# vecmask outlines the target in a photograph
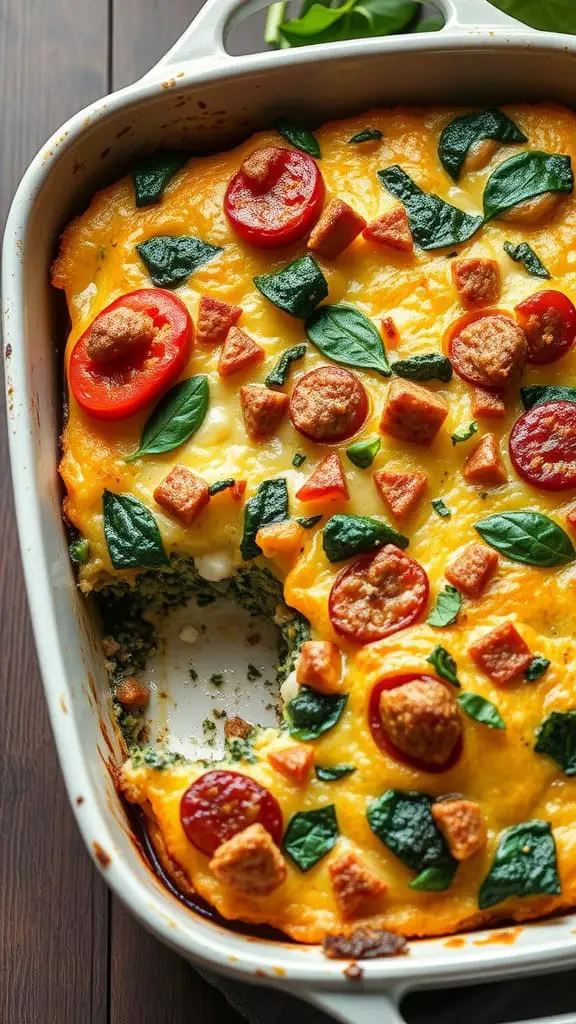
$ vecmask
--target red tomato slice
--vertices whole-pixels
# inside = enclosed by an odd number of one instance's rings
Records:
[[[103,419],[114,420],[128,417],[159,396],[182,372],[191,354],[194,337],[194,327],[188,310],[181,300],[169,292],[158,289],[143,289],[122,296],[103,310],[77,342],[71,355],[68,368],[69,385],[73,395],[80,406],[93,416]],[[87,354],[87,340],[91,329],[101,316],[121,307],[148,314],[153,320],[158,333],[148,349],[129,358],[117,359],[108,363],[95,362]]]
[[[270,792],[253,779],[238,772],[223,770],[214,770],[206,773],[193,782],[182,796],[180,807],[180,820],[187,837],[194,846],[210,857],[219,846],[249,826],[258,822],[269,832],[276,844],[280,845],[283,829],[282,815],[278,802]]]
[[[310,477],[298,491],[295,496],[298,500],[308,502],[322,500],[326,501],[339,500],[349,500],[349,494],[345,476],[343,472],[340,457],[336,452],[329,455],[319,464]]]
[[[295,429],[308,438],[319,443],[333,443],[348,439],[360,430],[368,414],[369,404],[366,390],[360,380],[351,372],[341,367],[333,366],[322,366],[301,376],[294,388],[290,400],[289,414]]]
[[[258,181],[247,175],[242,167],[232,178],[226,192],[224,202],[225,213],[233,227],[244,241],[259,247],[272,247],[284,245],[302,238],[311,228],[319,216],[323,205],[325,190],[323,179],[316,162],[305,153],[280,147],[268,147],[256,153],[270,156],[268,173]]]
[[[359,643],[369,643],[381,639],[406,628],[416,622],[426,607],[429,594],[429,584],[427,574],[420,564],[393,545],[386,545],[374,554],[362,556],[343,569],[337,577],[332,587],[329,598],[329,613],[332,624],[336,631]]]
[[[576,336],[576,308],[567,296],[557,290],[546,290],[536,293],[515,307],[518,320],[526,335],[528,347],[528,362],[536,364],[547,364],[557,360],[566,354],[572,345]]]
[[[433,773],[443,772],[453,767],[461,756],[463,746],[462,737],[456,743],[447,761],[440,765],[433,765],[412,757],[400,749],[392,742],[383,726],[379,709],[380,696],[383,691],[394,689],[406,683],[416,680],[426,682],[443,683],[438,677],[416,673],[408,673],[387,677],[375,684],[370,694],[368,709],[368,722],[375,743],[383,752],[399,762],[422,771]]]
[[[555,401],[536,406],[521,416],[516,422],[510,434],[509,447],[512,463],[518,474],[532,485],[544,490],[558,491],[576,488],[576,404],[563,401]]]

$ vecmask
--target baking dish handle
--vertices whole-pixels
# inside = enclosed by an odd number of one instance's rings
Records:
[[[225,40],[230,31],[249,16],[268,6],[272,0],[207,0],[190,25],[155,67],[154,71],[177,63],[208,57],[214,60],[234,60],[225,50]],[[445,34],[468,29],[505,27],[526,33],[531,31],[527,26],[506,15],[486,0],[432,0],[433,5],[439,9],[445,19],[445,25],[441,31]]]

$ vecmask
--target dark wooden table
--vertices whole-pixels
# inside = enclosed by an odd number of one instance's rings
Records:
[[[219,994],[197,976],[189,966],[147,934],[111,896],[86,854],[67,802],[47,718],[26,605],[13,514],[4,423],[2,413],[0,513],[0,651],[0,1021],[5,1024],[177,1024],[242,1021]],[[0,0],[0,223],[2,227],[18,180],[39,146],[67,117],[98,97],[138,78],[163,54],[201,6],[201,0]],[[256,29],[245,27],[245,43]]]

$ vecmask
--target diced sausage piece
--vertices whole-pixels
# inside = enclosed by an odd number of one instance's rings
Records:
[[[339,454],[335,452],[326,457],[317,467],[308,479],[295,495],[298,500],[308,502],[316,501],[349,500],[349,493]]]
[[[265,558],[273,558],[278,555],[293,558],[302,551],[305,531],[301,525],[294,521],[287,521],[266,526],[259,529],[256,535],[256,543],[260,548]]]
[[[479,386],[472,387],[472,415],[474,419],[500,419],[504,418],[506,411],[505,403],[502,395],[488,390]]]
[[[267,830],[258,822],[246,828],[219,846],[209,863],[210,870],[220,883],[233,889],[246,896],[265,896],[277,889],[285,880],[287,872],[285,860]]]
[[[128,356],[136,350],[148,347],[156,336],[156,330],[152,318],[146,313],[125,307],[119,307],[96,318],[86,340],[86,350],[89,358],[99,363],[105,363]]]
[[[499,148],[499,144],[497,140],[489,139],[480,139],[472,143],[466,155],[462,170],[464,174],[471,173],[485,167]]]
[[[341,649],[334,643],[329,641],[307,641],[303,643],[296,667],[296,680],[299,685],[306,685],[325,693],[335,692],[339,689],[342,675]]]
[[[402,955],[408,952],[407,940],[401,935],[381,929],[359,927],[350,933],[340,934],[327,934],[323,940],[323,952],[326,957],[332,959],[345,959],[354,961],[362,959],[372,959],[391,956]]]
[[[458,259],[452,263],[452,274],[454,285],[464,306],[471,307],[495,303],[499,297],[501,285],[499,264],[495,261],[481,258]]]
[[[360,233],[366,225],[365,219],[357,213],[346,203],[339,199],[334,199],[327,205],[309,237],[308,248],[323,258],[328,260],[335,259],[349,246]]]
[[[451,853],[456,860],[461,861],[467,860],[484,847],[487,837],[487,826],[480,805],[475,802],[461,798],[452,798],[439,801],[432,806],[431,812],[435,822],[447,841]]]
[[[485,435],[472,450],[465,462],[463,468],[464,479],[471,484],[486,487],[497,487],[507,482],[506,470],[499,449],[495,434],[490,433]]]
[[[234,716],[226,720],[224,727],[225,739],[234,739],[232,738],[246,739],[254,729],[253,725],[243,719],[239,716]]]
[[[507,211],[499,215],[498,219],[511,223],[526,224],[531,224],[536,222],[553,213],[562,197],[559,193],[549,192],[521,202]]]
[[[245,370],[250,367],[261,362],[264,358],[265,353],[263,348],[256,343],[245,331],[236,327],[231,327],[227,335],[222,349],[218,366],[218,372],[221,377],[226,377]]]
[[[295,429],[306,437],[319,443],[329,443],[348,439],[360,429],[366,418],[368,411],[368,399],[365,388],[355,374],[341,367],[335,366],[322,366],[301,376],[295,385],[290,401],[290,416]]]
[[[133,677],[129,677],[124,679],[117,687],[115,694],[117,700],[125,710],[142,709],[148,705],[150,697],[150,689],[149,685]]]
[[[448,353],[456,373],[469,383],[499,390],[519,380],[527,358],[527,344],[525,332],[509,317],[499,313],[464,314],[450,329]]]
[[[403,205],[389,211],[368,225],[363,232],[363,236],[370,240],[400,251],[413,252],[413,241],[407,215]]]
[[[445,574],[447,580],[460,591],[470,598],[476,598],[483,592],[494,573],[498,564],[498,556],[496,552],[484,545],[477,543],[471,543],[465,549],[446,569]]]
[[[259,148],[245,158],[241,166],[241,170],[253,186],[270,189],[274,171],[280,172],[283,160],[283,148],[274,146]]]
[[[343,917],[348,919],[369,913],[375,900],[387,892],[388,887],[376,874],[368,869],[359,855],[352,851],[347,851],[330,862],[328,868],[331,882],[335,897]]]
[[[202,296],[199,303],[197,321],[197,337],[199,342],[203,344],[218,344],[224,341],[231,327],[236,325],[241,316],[243,311],[241,307],[207,296]]]
[[[512,623],[507,622],[487,633],[469,647],[469,654],[480,669],[497,685],[505,685],[517,677],[527,669],[532,659],[532,655],[527,645]]]
[[[393,688],[382,690],[379,704],[380,716],[383,728],[390,741],[402,752],[426,764],[440,766],[448,761],[462,735],[462,726],[459,708],[454,696],[445,685],[432,679],[416,679]]]
[[[270,436],[275,432],[286,412],[289,404],[289,397],[283,392],[275,391],[263,386],[251,384],[240,388],[240,400],[246,431],[256,439]]]
[[[393,516],[400,519],[410,514],[417,506],[427,487],[427,475],[421,471],[405,472],[395,472],[384,469],[374,473],[373,480],[384,502]]]
[[[314,759],[314,752],[312,748],[303,744],[295,744],[283,749],[270,751],[267,756],[269,761],[276,770],[291,782],[297,785],[302,785],[308,780]]]
[[[397,345],[400,335],[397,327],[392,317],[387,316],[382,318],[381,323],[381,327],[382,333],[389,347],[394,347]]]
[[[154,492],[154,499],[161,507],[189,526],[199,515],[209,501],[209,492],[207,483],[184,466],[176,465]]]
[[[431,392],[417,384],[401,379],[395,379],[389,387],[380,423],[380,430],[400,440],[427,445],[433,441],[445,420],[448,412],[447,402],[439,395]]]

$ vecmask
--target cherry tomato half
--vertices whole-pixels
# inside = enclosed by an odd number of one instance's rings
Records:
[[[417,680],[424,682],[439,683],[443,685],[441,680],[436,677],[417,673],[407,673],[384,678],[374,685],[370,694],[368,709],[368,723],[375,743],[383,752],[399,762],[422,771],[433,773],[438,773],[446,771],[453,767],[460,758],[463,747],[462,736],[457,740],[448,759],[441,765],[431,764],[410,756],[395,745],[388,735],[383,725],[380,713],[380,697],[383,691],[397,688],[407,683]]]
[[[93,416],[103,419],[114,420],[128,417],[159,396],[179,375],[186,365],[191,354],[194,337],[193,323],[184,302],[169,292],[158,289],[142,289],[120,297],[102,311],[77,342],[70,357],[68,372],[69,385],[73,395],[80,406]],[[157,332],[151,344],[130,356],[107,362],[96,362],[88,356],[87,345],[89,335],[94,325],[105,315],[120,308],[137,311],[151,317]]]
[[[329,598],[329,613],[332,624],[336,631],[359,643],[369,643],[381,639],[406,628],[416,622],[424,610],[429,596],[429,582],[426,572],[418,562],[393,545],[386,545],[374,554],[362,556],[343,569],[334,581]]]
[[[511,460],[518,474],[531,484],[543,490],[558,491],[576,488],[576,404],[564,401],[554,401],[536,406],[521,416],[516,422],[510,434],[509,445]]]
[[[323,178],[315,161],[304,153],[279,147],[267,147],[251,155],[268,155],[268,171],[259,181],[251,177],[241,168],[231,179],[226,192],[224,202],[225,213],[233,227],[244,241],[256,246],[266,248],[284,245],[302,238],[311,228],[320,215],[325,193]]]
[[[576,308],[567,296],[557,290],[545,290],[536,293],[515,307],[517,318],[526,335],[528,347],[527,361],[534,364],[547,364],[555,361],[565,355],[572,345],[576,336]]]
[[[190,842],[203,853],[211,856],[220,845],[251,825],[258,822],[268,831],[277,845],[281,843],[283,828],[282,814],[278,802],[268,790],[253,779],[238,772],[223,770],[215,770],[206,773],[193,782],[182,796],[180,807],[181,824]]]

